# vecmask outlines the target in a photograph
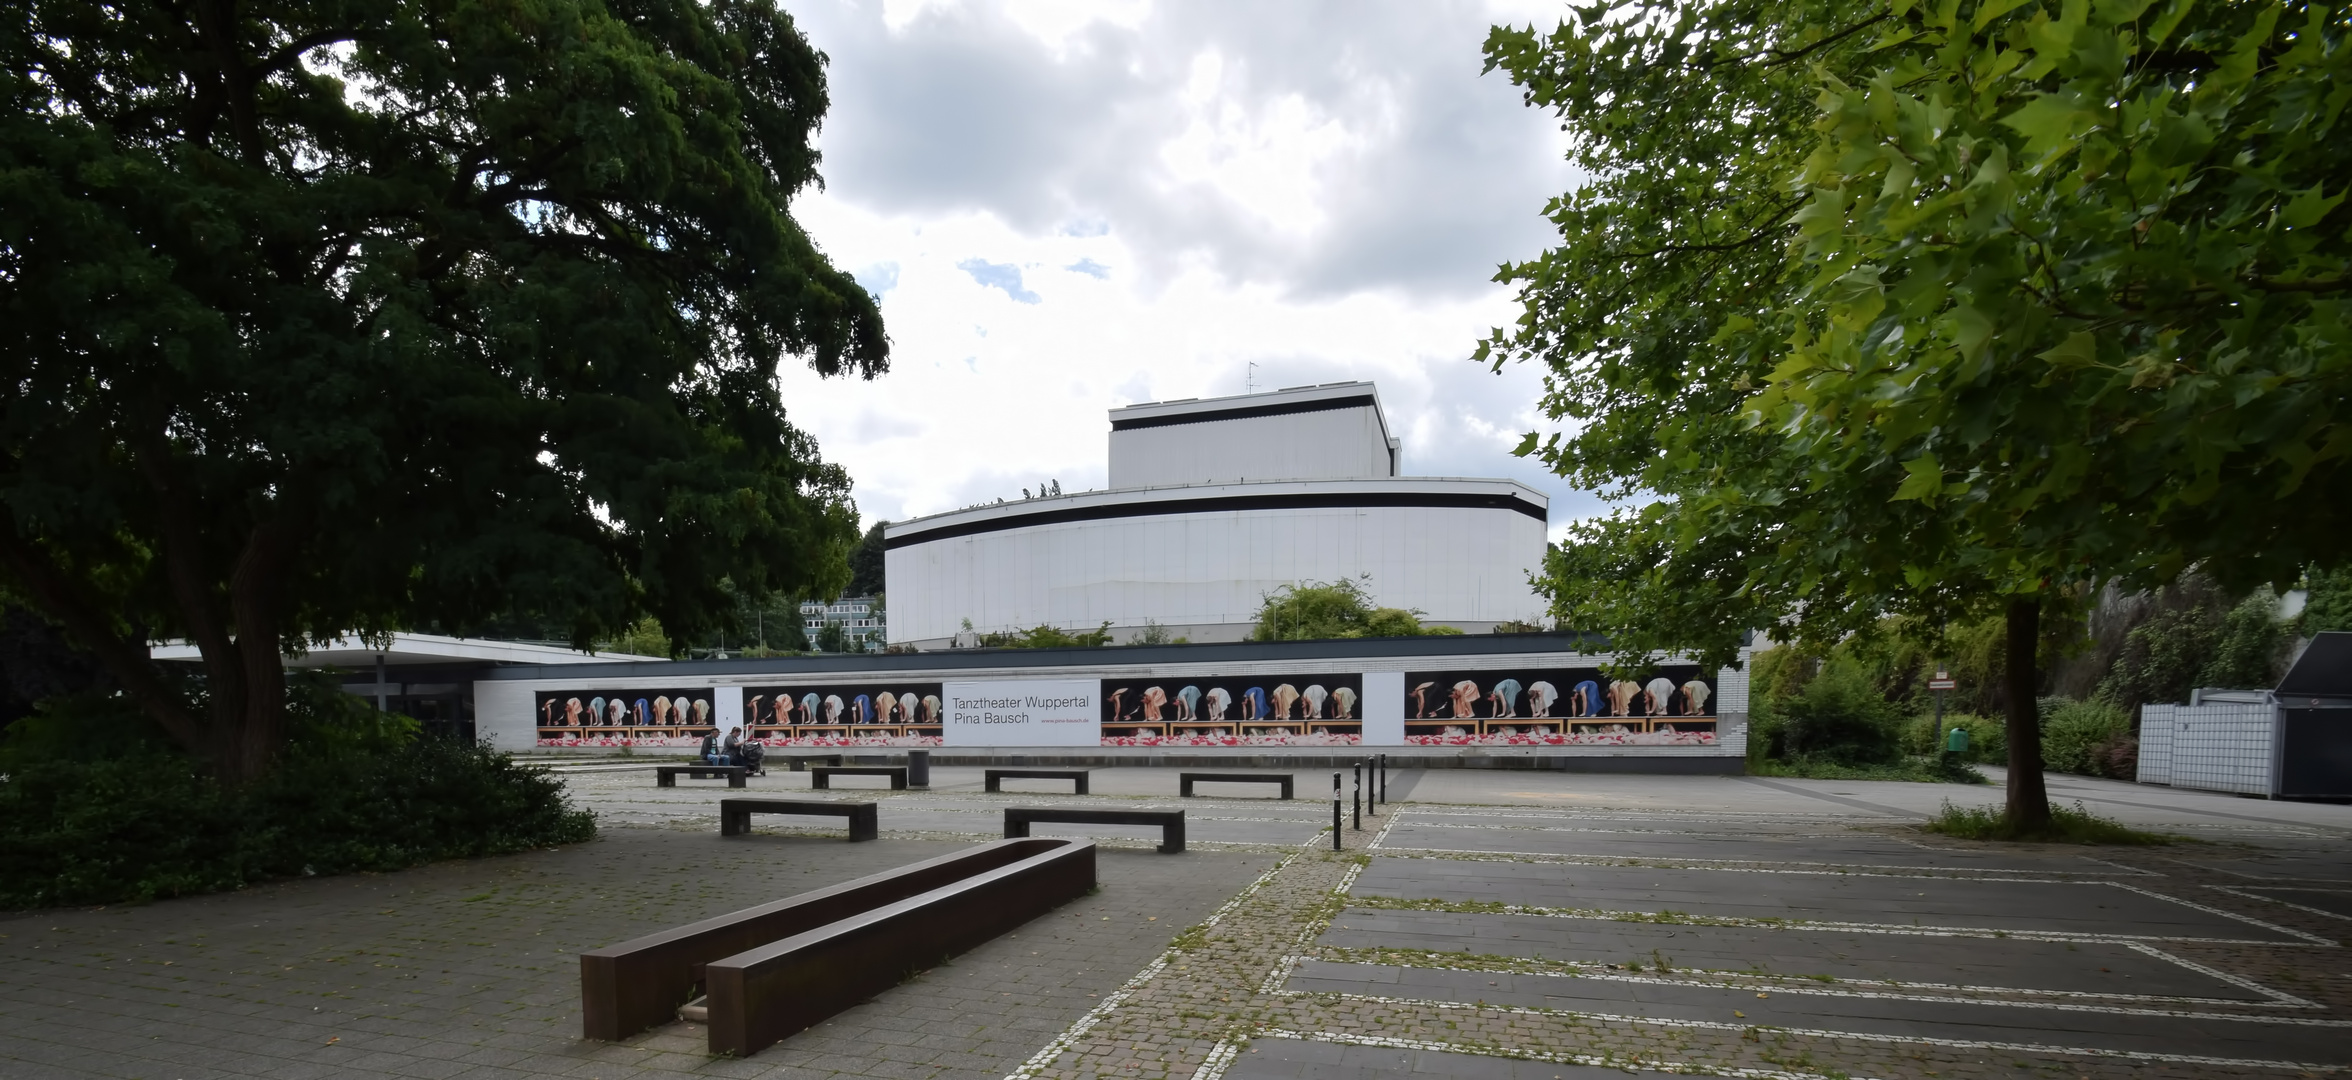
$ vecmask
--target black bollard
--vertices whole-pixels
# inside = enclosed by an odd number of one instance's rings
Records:
[[[1355,763],[1353,783],[1351,789],[1351,797],[1353,805],[1353,829],[1361,832],[1363,811],[1363,762],[1359,761]]]
[[[1342,850],[1341,778],[1342,773],[1335,771],[1333,777],[1332,819],[1333,823],[1333,848],[1335,852]]]
[[[1379,801],[1385,805],[1389,800],[1387,785],[1387,754],[1381,753],[1378,759],[1378,777]]]

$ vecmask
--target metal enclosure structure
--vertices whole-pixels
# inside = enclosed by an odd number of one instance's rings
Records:
[[[1380,605],[1420,609],[1428,620],[1477,634],[1508,620],[1539,620],[1545,607],[1528,582],[1544,553],[1548,497],[1512,480],[1400,476],[1400,444],[1390,433],[1372,383],[1350,382],[1225,398],[1148,403],[1110,412],[1110,489],[991,504],[890,524],[885,533],[890,642],[929,649],[954,646],[961,631],[1000,632],[1045,625],[1088,630],[1108,622],[1120,642],[1152,622],[1194,642],[1241,641],[1266,593],[1296,582],[1369,578],[1369,588]]]
[[[2274,690],[2199,690],[2189,705],[2149,705],[2142,708],[2137,778],[2138,782],[2282,798],[2352,796],[2352,633],[2330,632],[2317,635]]]

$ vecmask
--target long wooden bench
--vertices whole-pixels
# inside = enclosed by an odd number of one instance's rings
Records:
[[[783,814],[846,817],[850,840],[854,842],[878,839],[878,803],[729,798],[720,800],[720,832],[723,837],[749,834],[752,814]]]
[[[1049,769],[987,769],[984,773],[984,791],[988,793],[999,793],[1004,779],[1063,779],[1074,781],[1076,795],[1089,795],[1090,770],[1084,769],[1061,770]]]
[[[904,766],[818,766],[810,768],[812,789],[829,790],[831,778],[835,776],[881,776],[888,777],[890,790],[904,790],[908,788],[908,769]]]
[[[744,766],[723,766],[699,765],[695,766],[660,766],[656,768],[657,787],[674,787],[676,778],[682,774],[691,779],[726,778],[729,788],[746,788],[748,768]]]
[[[1268,783],[1279,784],[1281,800],[1293,799],[1293,776],[1289,774],[1184,772],[1179,774],[1181,796],[1194,797],[1194,785],[1201,782],[1220,783]]]
[[[805,771],[813,762],[822,762],[831,766],[842,766],[844,758],[842,754],[796,754],[770,753],[767,759],[788,762],[790,771]]]
[[[1005,809],[1004,835],[1008,838],[1029,837],[1031,824],[1038,823],[1106,824],[1159,826],[1164,838],[1158,850],[1163,853],[1183,853],[1186,841],[1184,810],[1133,810],[1063,807],[1020,807]]]
[[[1090,841],[1031,839],[992,842],[871,876],[662,931],[581,954],[583,1033],[588,1038],[614,1042],[671,1021],[700,985],[706,987],[712,1053],[748,1054],[893,986],[906,974],[960,953],[1095,887],[1095,847]]]

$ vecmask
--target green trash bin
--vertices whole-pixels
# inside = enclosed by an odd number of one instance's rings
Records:
[[[1948,734],[1945,747],[1946,752],[1957,755],[1967,753],[1970,745],[1970,738],[1967,730],[1959,727],[1953,727]]]

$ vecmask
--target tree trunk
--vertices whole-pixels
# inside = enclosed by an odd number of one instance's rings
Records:
[[[2044,781],[2037,703],[2037,660],[2041,599],[2036,596],[2010,599],[2006,611],[2006,652],[2004,669],[2008,771],[2006,791],[2006,816],[2013,825],[2031,828],[2048,823],[2050,814]]]

